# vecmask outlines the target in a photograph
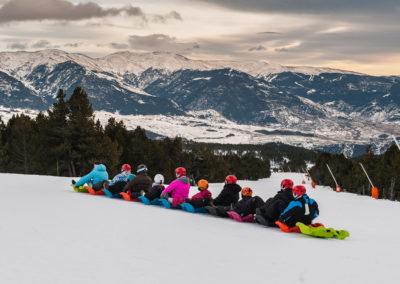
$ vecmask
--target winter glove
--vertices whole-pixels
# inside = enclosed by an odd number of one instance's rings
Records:
[[[167,193],[161,193],[160,198],[163,199],[168,199],[169,198],[169,194]]]

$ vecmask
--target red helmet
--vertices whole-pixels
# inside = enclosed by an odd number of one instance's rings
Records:
[[[225,183],[232,184],[236,184],[237,182],[237,177],[234,175],[228,175],[225,180],[227,182]]]
[[[241,190],[241,194],[244,196],[249,196],[251,197],[253,192],[251,188],[249,187],[245,187]]]
[[[175,169],[175,174],[181,176],[185,176],[186,174],[186,169],[182,167],[177,167],[179,168]]]
[[[131,171],[131,166],[128,164],[124,164],[123,166],[122,164],[121,171]]]
[[[284,190],[288,189],[292,189],[294,184],[292,180],[290,179],[283,179],[281,182],[281,189]]]
[[[292,189],[293,195],[296,198],[303,196],[306,192],[306,188],[302,185],[297,185]]]

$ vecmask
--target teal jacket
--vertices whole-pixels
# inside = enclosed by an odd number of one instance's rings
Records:
[[[91,184],[95,184],[99,182],[108,180],[108,174],[106,170],[106,166],[102,164],[97,164],[90,173],[84,176],[78,181],[76,182],[75,186],[80,186],[86,184],[84,183]]]

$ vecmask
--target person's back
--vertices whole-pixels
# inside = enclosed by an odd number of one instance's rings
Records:
[[[162,192],[165,188],[163,184],[164,182],[164,176],[160,174],[157,174],[154,178],[154,184],[150,190],[144,195],[147,199],[151,201],[157,198],[160,198]]]
[[[137,175],[131,180],[127,183],[123,189],[123,191],[128,193],[130,192],[132,198],[136,198],[144,193],[148,193],[152,186],[152,181],[150,177],[148,176],[147,172],[147,168],[145,165],[141,164],[140,166],[139,164],[137,171]]]
[[[243,217],[248,215],[251,214],[255,214],[257,208],[263,205],[264,203],[262,199],[258,196],[252,196],[253,192],[251,188],[247,187],[245,187],[241,190],[242,198],[242,199],[236,203],[233,207],[233,211],[234,211]]]
[[[212,204],[216,206],[230,206],[238,202],[239,198],[239,194],[241,190],[241,188],[237,183],[237,178],[233,175],[228,175],[225,180],[225,184],[222,191],[220,193],[216,198],[212,200]]]
[[[75,184],[73,180],[74,186],[78,187],[85,184],[86,183],[94,189],[97,190],[101,189],[103,185],[104,181],[108,181],[108,173],[105,165],[98,163],[94,163],[94,167],[90,173],[84,176],[79,180],[78,180]]]
[[[262,224],[269,226],[276,226],[275,221],[277,221],[280,215],[288,206],[290,202],[294,200],[292,192],[293,185],[293,181],[289,179],[284,179],[281,183],[281,189],[273,198],[269,198],[265,203],[265,204],[256,210],[256,213],[260,221],[262,217]]]
[[[170,183],[168,187],[166,187],[164,191],[162,193],[162,197],[170,197],[173,199],[184,199],[188,198],[190,187],[190,181],[188,177],[186,177],[186,171],[184,168],[180,167],[175,170],[175,172],[177,179]]]
[[[211,193],[208,189],[209,185],[207,180],[201,179],[203,180],[199,180],[198,184],[197,184],[199,192],[193,196],[192,195],[191,199],[187,199],[186,202],[190,203],[194,208],[199,208],[203,207],[208,206],[212,198],[212,194]]]
[[[319,213],[318,205],[315,200],[308,197],[305,187],[301,185],[293,187],[293,192],[294,200],[290,202],[286,209],[282,213],[279,218],[279,221],[286,224],[287,226],[291,227],[295,226],[298,221],[306,225],[311,224],[313,219],[317,217]]]

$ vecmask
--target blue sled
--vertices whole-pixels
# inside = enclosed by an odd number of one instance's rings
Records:
[[[155,205],[164,207],[170,209],[178,209],[182,208],[180,206],[174,207],[173,208],[171,204],[167,199],[157,198],[153,200],[149,203],[152,205]]]
[[[151,203],[149,199],[144,196],[139,196],[138,198],[140,199],[142,203],[146,205],[150,205]]]
[[[109,190],[105,189],[103,189],[103,191],[106,195],[107,196],[111,198],[117,198],[121,199],[123,198],[119,193],[115,194],[112,194]]]
[[[182,210],[193,213],[207,213],[206,209],[203,207],[198,208],[194,208],[190,203],[182,203],[178,206],[180,206]]]

